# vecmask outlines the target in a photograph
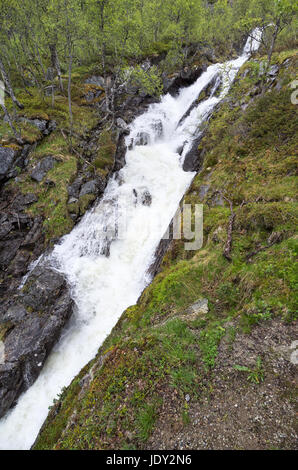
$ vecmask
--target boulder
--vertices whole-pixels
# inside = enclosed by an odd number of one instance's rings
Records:
[[[105,85],[104,78],[100,76],[96,76],[94,75],[86,79],[84,83],[86,84],[90,84],[102,87]]]
[[[80,189],[83,183],[83,177],[79,176],[81,177],[76,178],[74,182],[67,188],[69,196],[77,199],[79,197]]]
[[[11,173],[13,169],[14,164],[18,155],[18,152],[8,147],[0,147],[0,184],[2,180],[3,181],[7,180],[11,175]]]
[[[150,206],[152,203],[152,197],[149,191],[147,189],[145,190],[144,190],[141,196],[141,203],[146,206]]]
[[[83,184],[80,190],[79,197],[81,197],[85,195],[90,194],[98,195],[98,194],[103,192],[105,188],[105,181],[102,179],[98,177],[97,179],[94,179]]]
[[[198,300],[187,309],[187,313],[189,314],[193,314],[197,316],[200,315],[204,315],[208,313],[209,311],[208,303],[208,299],[204,298]]]
[[[205,153],[204,149],[201,151],[198,150],[198,146],[202,138],[202,134],[196,139],[194,140],[191,148],[186,154],[184,160],[183,166],[183,170],[188,172],[197,171],[199,170],[202,164],[204,155]]]
[[[73,305],[63,276],[47,267],[39,266],[33,270],[25,285],[24,292],[21,291],[10,300],[3,302],[0,307],[0,328],[6,332],[2,338],[4,345],[4,362],[0,363],[0,417],[13,405],[20,394],[32,385],[40,373],[41,369],[53,346],[59,338],[62,330],[71,314]]]
[[[136,146],[145,146],[149,144],[150,142],[150,136],[148,133],[144,132],[139,132],[133,143]]]
[[[33,180],[40,183],[45,176],[54,166],[57,161],[54,157],[50,156],[48,156],[44,158],[39,162],[37,164],[33,170],[30,175]]]

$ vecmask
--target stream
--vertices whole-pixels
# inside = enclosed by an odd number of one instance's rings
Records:
[[[0,422],[0,449],[29,449],[33,444],[55,398],[96,354],[98,349],[109,334],[126,308],[136,303],[141,293],[151,281],[148,270],[154,260],[154,254],[176,211],[180,201],[192,182],[195,172],[184,172],[182,167],[185,156],[202,130],[202,126],[217,105],[227,94],[241,66],[249,59],[251,52],[258,49],[261,32],[258,28],[247,41],[242,55],[235,60],[220,64],[211,65],[191,86],[181,89],[178,96],[164,95],[159,103],[151,105],[145,113],[134,120],[130,126],[130,133],[126,138],[127,149],[125,166],[109,182],[101,201],[87,213],[76,227],[55,246],[51,255],[44,261],[66,276],[76,306],[72,317],[58,342],[53,349],[35,383],[19,399],[17,404]],[[213,84],[210,97],[194,105],[202,90]]]

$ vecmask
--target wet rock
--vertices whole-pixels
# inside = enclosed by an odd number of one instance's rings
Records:
[[[163,134],[163,125],[161,119],[157,119],[151,126],[153,130],[156,137],[157,138],[161,138]]]
[[[197,107],[200,103],[201,102],[217,94],[222,84],[222,80],[219,74],[212,79],[210,83],[209,83],[204,87],[200,93],[200,94],[193,102],[188,109],[184,114],[180,120],[177,126],[177,128],[179,127],[190,114],[193,109]]]
[[[148,133],[144,132],[139,132],[137,136],[134,141],[134,145],[137,146],[145,146],[149,144],[150,142],[150,136]]]
[[[8,331],[4,339],[5,360],[4,364],[0,364],[0,417],[15,403],[19,395],[34,383],[39,374],[46,359],[72,312],[72,302],[63,276],[45,267],[40,266],[33,271],[24,288],[25,292],[20,292],[12,299],[2,303],[0,307],[0,326],[9,324]]]
[[[56,121],[52,120],[48,122],[47,121],[47,126],[45,130],[43,131],[43,135],[45,136],[50,134],[52,132],[57,128],[57,124]]]
[[[79,197],[81,197],[88,194],[97,194],[104,191],[104,187],[105,187],[104,181],[98,178],[99,179],[89,181],[86,183],[82,185],[79,195]]]
[[[45,176],[54,166],[57,161],[54,157],[50,156],[48,156],[44,158],[39,162],[37,164],[31,173],[30,176],[33,180],[40,183]]]
[[[126,134],[126,132],[119,132],[118,138],[117,141],[116,150],[114,159],[114,163],[112,171],[117,173],[120,169],[124,167],[126,162],[125,157],[127,149],[125,140]]]
[[[0,183],[5,180],[9,178],[18,154],[18,152],[10,148],[6,147],[0,147]]]
[[[146,206],[150,206],[152,203],[152,197],[149,191],[148,190],[144,190],[141,196],[141,203]]]
[[[203,159],[205,152],[205,148],[201,151],[198,150],[198,146],[203,136],[204,135],[200,135],[197,139],[195,139],[190,150],[186,153],[184,160],[183,166],[183,170],[188,172],[189,171],[198,171],[202,165]]]
[[[169,93],[173,96],[177,95],[181,87],[185,87],[190,85],[196,81],[199,77],[208,67],[204,66],[202,67],[197,67],[193,68],[185,67],[180,73],[175,75],[169,79],[168,77],[164,77],[163,86],[164,84],[164,92]]]

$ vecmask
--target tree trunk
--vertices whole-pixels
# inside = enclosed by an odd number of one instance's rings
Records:
[[[60,90],[63,92],[63,84],[61,75],[61,71],[60,64],[57,52],[56,45],[57,44],[50,44],[49,47],[51,55],[51,59],[52,67],[56,70],[58,77]]]
[[[273,53],[277,37],[280,31],[280,20],[279,18],[276,22],[273,35],[271,41],[270,47],[268,53],[268,58],[266,68],[264,75],[262,89],[262,94],[264,94],[266,90],[266,82],[267,76],[271,63]]]
[[[16,98],[14,93],[8,76],[5,70],[5,67],[0,57],[0,69],[4,82],[6,89],[10,96],[14,104],[20,109],[24,109],[24,107]]]
[[[68,81],[68,100],[69,108],[70,128],[70,147],[72,150],[72,141],[73,123],[72,105],[71,96],[71,82],[72,66],[73,56],[72,51],[72,47],[70,43],[69,45],[69,62]]]

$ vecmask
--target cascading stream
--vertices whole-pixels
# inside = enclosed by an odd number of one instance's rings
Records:
[[[110,181],[99,204],[87,213],[78,225],[56,245],[47,262],[65,275],[70,285],[76,308],[67,328],[49,356],[40,375],[32,387],[20,397],[16,406],[0,422],[0,449],[30,449],[48,413],[48,409],[63,387],[67,386],[85,364],[95,356],[100,346],[127,307],[136,303],[141,293],[151,280],[147,272],[154,258],[155,251],[177,209],[179,202],[193,179],[195,173],[185,173],[182,168],[184,157],[200,131],[200,125],[207,119],[214,108],[226,95],[239,69],[249,57],[251,52],[258,49],[261,32],[258,28],[253,32],[256,39],[248,38],[243,54],[236,60],[210,66],[193,85],[181,90],[178,96],[165,95],[160,103],[151,105],[147,112],[135,119],[130,128],[130,134],[127,138],[126,164],[117,177]],[[218,76],[222,77],[222,84],[219,96],[212,96],[195,107],[182,119],[204,88]]]

